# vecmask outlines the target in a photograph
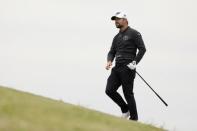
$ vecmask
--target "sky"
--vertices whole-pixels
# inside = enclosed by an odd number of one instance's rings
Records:
[[[192,0],[107,0],[85,0],[81,1],[75,0],[7,0],[0,3],[0,85],[6,86],[63,101],[107,113],[117,116],[121,115],[120,109],[106,96],[105,91],[106,81],[111,72],[105,70],[106,61],[106,57],[111,45],[112,39],[118,32],[114,24],[110,19],[117,11],[124,11],[127,15],[130,27],[134,28],[141,33],[147,49],[146,54],[138,65],[137,70],[152,87],[169,105],[167,108],[163,104],[138,76],[135,79],[134,89],[139,115],[139,121],[145,123],[154,125],[165,128],[171,131],[197,131],[195,119],[197,116],[196,90],[197,84],[197,58],[196,44],[197,26],[197,16],[196,1]],[[122,94],[121,88],[117,91]]]

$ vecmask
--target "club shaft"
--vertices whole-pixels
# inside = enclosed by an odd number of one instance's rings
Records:
[[[143,78],[137,71],[136,72],[138,75],[149,87],[157,96],[165,105],[166,106],[168,106],[168,104],[156,93],[153,89]]]

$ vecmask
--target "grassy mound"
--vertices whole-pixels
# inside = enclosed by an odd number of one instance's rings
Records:
[[[96,111],[73,105],[43,97],[24,92],[18,91],[13,89],[2,87],[0,85],[0,130],[3,131],[162,131],[162,129],[157,128],[150,125],[146,125],[138,122],[130,121],[119,118]]]

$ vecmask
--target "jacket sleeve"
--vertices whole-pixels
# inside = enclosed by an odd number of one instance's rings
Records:
[[[139,63],[142,58],[144,55],[146,51],[146,48],[143,41],[141,34],[138,32],[135,34],[135,43],[137,47],[138,51],[138,52],[134,60],[137,62],[135,63]]]
[[[116,40],[113,40],[110,50],[108,53],[107,57],[107,61],[109,61],[113,62],[114,58],[115,58],[116,51],[115,46],[115,42],[114,41]]]

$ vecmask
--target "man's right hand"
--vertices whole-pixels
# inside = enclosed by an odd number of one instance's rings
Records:
[[[109,70],[111,67],[112,66],[112,62],[110,61],[108,61],[106,67],[105,66],[106,70]]]

